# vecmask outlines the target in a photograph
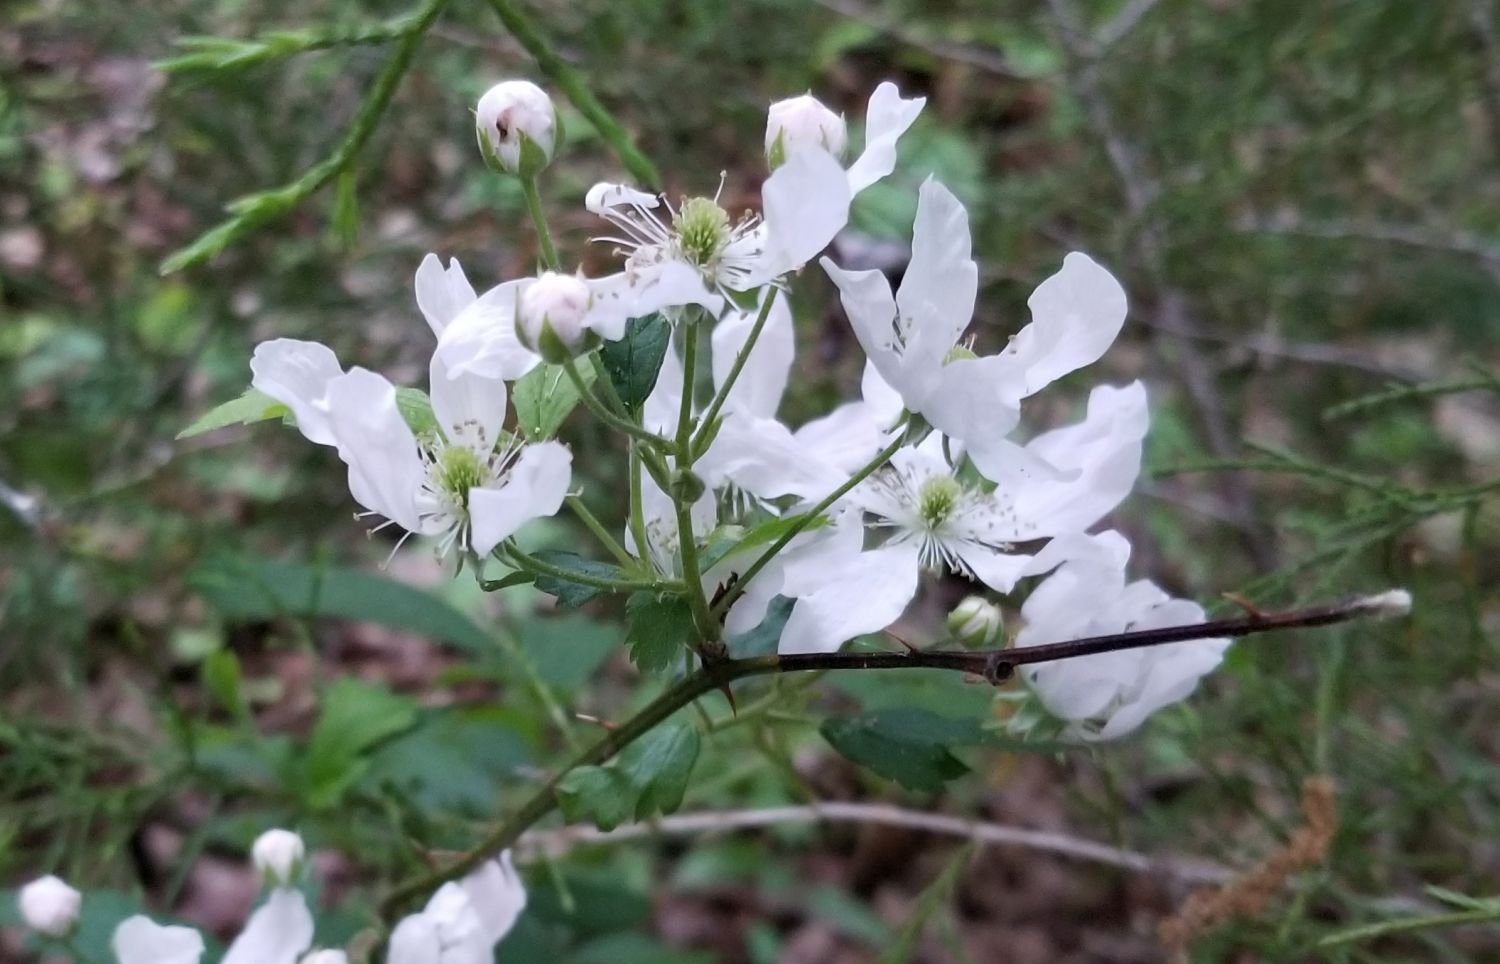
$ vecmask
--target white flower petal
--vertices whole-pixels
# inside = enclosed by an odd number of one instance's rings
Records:
[[[657,207],[659,202],[656,196],[621,184],[602,182],[594,185],[586,194],[585,203],[586,209],[592,213],[602,215],[610,209],[617,207],[637,207],[650,210]]]
[[[466,308],[476,301],[476,293],[467,279],[457,258],[450,260],[449,268],[444,269],[441,260],[437,255],[430,253],[423,258],[415,277],[415,295],[419,308],[435,335],[440,337],[444,329]]]
[[[253,912],[242,932],[231,945],[220,964],[296,964],[301,954],[311,946],[314,932],[314,922],[301,891],[283,887],[272,890],[266,902]]]
[[[668,259],[658,264],[587,281],[594,300],[584,321],[585,326],[606,340],[618,340],[623,337],[629,320],[661,311],[692,305],[700,306],[715,319],[724,307],[723,297],[708,289],[700,272],[683,262]]]
[[[977,294],[978,270],[971,256],[971,241],[967,212],[957,198],[942,184],[930,178],[921,186],[913,232],[912,257],[895,298],[898,313],[909,327],[903,361],[905,365],[941,368],[972,318]]]
[[[427,474],[414,435],[398,411],[394,388],[384,377],[362,368],[355,368],[331,382],[327,393],[331,428],[342,458],[348,466],[351,492],[362,505],[412,532],[425,532],[417,500]]]
[[[975,358],[959,358],[928,370],[921,380],[912,378],[907,382],[915,390],[907,398],[907,405],[926,419],[943,434],[971,445],[983,444],[988,440],[1001,441],[1019,423],[1020,411],[1015,400],[1017,384],[1001,355]]]
[[[824,256],[819,262],[839,289],[841,302],[862,347],[884,381],[899,392],[902,388],[902,370],[896,348],[896,304],[887,278],[878,270],[846,271]]]
[[[902,99],[897,87],[892,82],[883,82],[873,92],[867,108],[864,151],[848,170],[847,177],[851,194],[856,194],[890,174],[895,169],[897,140],[914,122],[925,104],[925,98]]]
[[[451,376],[442,355],[435,353],[430,364],[429,385],[434,417],[449,442],[468,444],[484,453],[493,448],[504,421],[508,394],[505,382],[500,378],[468,373]]]
[[[115,930],[112,939],[112,948],[119,964],[198,964],[205,947],[203,939],[197,931],[187,927],[159,925],[141,914],[125,919]]]
[[[845,174],[835,159],[825,151],[811,149],[796,152],[768,178],[762,188],[762,209],[765,229],[764,246],[758,263],[740,285],[747,290],[800,268],[826,247],[847,223],[851,196]]]
[[[408,916],[400,921],[391,934],[386,964],[441,964],[442,952],[441,942],[436,925],[424,912]]]
[[[916,593],[919,569],[916,546],[908,544],[897,544],[855,554],[842,560],[812,592],[806,594],[796,593],[797,599],[777,649],[783,654],[835,652],[844,642],[857,636],[882,630],[897,620]]]
[[[533,519],[554,515],[562,505],[571,480],[571,452],[555,440],[526,445],[507,472],[505,484],[499,488],[473,488],[468,491],[472,548],[482,556]]]
[[[344,373],[333,350],[317,342],[282,338],[261,343],[256,348],[250,364],[253,375],[251,386],[286,406],[292,411],[300,432],[313,443],[324,445],[335,445],[328,422],[327,393],[329,382]]]
[[[520,296],[536,279],[526,278],[507,282],[489,290],[457,315],[441,333],[437,350],[450,378],[471,374],[511,381],[519,378],[541,363],[540,357],[521,344],[516,335],[515,318]]]
[[[1018,365],[1027,395],[1032,394],[1059,378],[1099,359],[1117,337],[1128,312],[1125,291],[1109,272],[1086,255],[1075,252],[1066,256],[1062,268],[1038,287],[1027,301],[1034,320],[1019,332],[1002,354]]]
[[[778,294],[770,309],[759,337],[725,403],[725,411],[738,410],[757,417],[774,418],[785,390],[795,355],[795,337],[787,296]],[[733,312],[717,323],[712,332],[712,360],[713,379],[716,389],[724,384],[760,313],[758,308],[750,311]]]
[[[487,861],[461,881],[461,885],[468,896],[491,944],[496,944],[511,930],[527,903],[527,893],[523,882],[514,867],[510,852],[506,850],[495,860]]]

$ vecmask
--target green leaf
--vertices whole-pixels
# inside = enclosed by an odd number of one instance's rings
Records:
[[[825,739],[846,758],[909,789],[921,792],[939,792],[945,782],[968,773],[968,767],[950,753],[948,747],[983,741],[983,733],[977,721],[954,720],[921,710],[897,709],[826,720],[820,730]]]
[[[529,439],[538,440],[552,437],[580,400],[578,391],[561,366],[545,364],[533,370],[515,383],[512,393],[512,400],[520,426]],[[592,366],[579,366],[578,370],[586,386],[591,385],[596,376]]]
[[[549,575],[538,575],[535,580],[536,588],[555,597],[563,608],[575,609],[608,592],[607,590]],[[559,568],[599,578],[614,579],[624,579],[624,571],[615,565],[587,559],[572,552],[557,550],[548,550],[534,553],[535,558]]]
[[[600,348],[600,357],[613,386],[627,408],[632,411],[638,410],[649,396],[654,387],[672,336],[671,325],[661,313],[653,314],[629,320],[623,339],[607,342]]]
[[[370,755],[370,763],[360,782],[364,786],[389,788],[426,810],[443,808],[482,816],[492,810],[503,780],[513,774],[517,768],[532,763],[526,714],[499,705],[468,708],[453,708],[424,712],[418,726],[381,746]]]
[[[243,693],[241,667],[236,655],[228,649],[216,649],[208,654],[202,662],[200,673],[204,685],[220,704],[237,719],[243,721],[250,718],[248,705]]]
[[[749,631],[726,640],[729,653],[733,658],[746,658],[776,653],[780,639],[795,603],[795,599],[778,595],[771,602],[761,623]]]
[[[419,436],[433,436],[437,434],[438,426],[429,396],[420,389],[399,386],[396,390],[396,403],[399,412],[413,433]]]
[[[410,699],[393,693],[383,687],[346,677],[335,682],[324,694],[321,713],[310,738],[302,764],[302,787],[304,800],[311,809],[326,809],[337,804],[348,787],[361,776],[368,765],[367,752],[414,725],[416,721],[416,704]]]
[[[254,621],[278,618],[337,618],[369,622],[424,635],[476,653],[492,652],[495,646],[490,635],[461,612],[439,598],[373,572],[341,567],[318,568],[302,563],[224,556],[204,562],[188,574],[188,584],[229,620]]]
[[[331,217],[330,227],[334,240],[345,250],[351,249],[357,240],[359,221],[357,189],[358,176],[353,164],[341,172],[336,181],[335,203]]]
[[[650,592],[639,592],[630,596],[626,605],[628,626],[626,637],[631,659],[642,672],[660,672],[670,667],[694,638],[695,632],[692,613],[685,598],[676,596],[661,598]]]
[[[614,767],[582,766],[569,771],[559,783],[557,789],[559,804],[565,818],[571,822],[591,821],[602,831],[612,830],[631,816],[637,795],[625,775]]]
[[[516,629],[523,650],[540,680],[551,686],[570,691],[580,688],[620,644],[620,633],[617,624],[594,621],[580,613],[533,618]]]
[[[201,416],[176,436],[178,440],[192,437],[232,425],[253,423],[276,418],[290,418],[290,411],[287,407],[254,388],[250,388],[237,398],[220,405]]]
[[[699,753],[701,741],[697,729],[687,721],[669,721],[655,728],[622,751],[617,767],[626,776],[637,795],[634,812],[637,820],[647,819],[658,813],[669,815],[680,807],[687,788],[690,775]]]

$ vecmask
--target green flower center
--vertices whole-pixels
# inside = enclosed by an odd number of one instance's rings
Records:
[[[940,528],[949,518],[962,498],[963,488],[956,480],[948,476],[936,476],[925,481],[921,486],[918,493],[918,513],[925,526],[932,531]]]
[[[956,344],[949,352],[944,360],[944,364],[948,364],[958,360],[970,360],[978,358],[977,354],[968,345],[962,344]]]
[[[706,266],[715,260],[729,239],[730,231],[730,216],[713,200],[702,197],[695,197],[684,201],[675,216],[673,223],[683,255],[694,264],[700,267]]]
[[[443,450],[436,467],[435,480],[438,486],[454,504],[467,510],[470,489],[481,485],[485,480],[486,468],[479,457],[472,449],[462,446],[450,446]]]

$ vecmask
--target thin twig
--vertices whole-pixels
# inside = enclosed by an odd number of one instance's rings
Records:
[[[1250,215],[1238,218],[1234,223],[1235,230],[1244,233],[1296,236],[1337,240],[1355,240],[1387,243],[1473,257],[1491,266],[1500,266],[1500,241],[1464,229],[1370,221],[1307,219],[1291,212],[1272,216]]]
[[[834,801],[808,805],[677,814],[646,823],[626,825],[607,832],[586,824],[574,824],[551,830],[530,832],[519,839],[515,845],[521,856],[555,858],[580,845],[611,845],[648,837],[713,835],[793,823],[858,823],[902,827],[994,845],[1014,846],[1148,874],[1160,874],[1191,884],[1219,884],[1233,878],[1234,870],[1211,861],[1195,858],[1158,857],[1060,833],[1022,828],[880,804]]]

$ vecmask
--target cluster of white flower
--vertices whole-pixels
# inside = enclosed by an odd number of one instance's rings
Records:
[[[386,961],[390,964],[492,964],[495,946],[511,930],[527,902],[526,890],[507,853],[487,862],[460,881],[441,886],[422,911],[404,918],[392,931]],[[251,860],[270,892],[222,957],[222,964],[348,964],[345,950],[312,948],[316,924],[299,885],[306,857],[305,842],[295,833],[278,829],[264,832],[252,845]],[[112,947],[118,964],[198,964],[207,949],[203,936],[191,927],[158,924],[142,914],[124,920],[113,930]],[[55,876],[45,876],[23,887],[17,897],[23,923],[42,936],[67,943],[77,928],[83,902],[82,894]]]
[[[822,257],[866,358],[861,397],[795,429],[776,418],[794,360],[794,323],[784,290],[845,226],[854,195],[894,171],[897,142],[925,105],[885,82],[868,102],[862,154],[845,166],[845,120],[808,95],[782,101],[769,109],[761,212],[736,219],[712,197],[668,201],[621,184],[596,184],[585,205],[605,220],[623,262],[618,273],[596,278],[550,270],[476,293],[458,263],[429,255],[416,272],[416,303],[436,337],[428,385],[437,430],[415,434],[403,417],[397,389],[377,373],[343,368],[322,344],[282,339],[260,345],[251,364],[255,387],[288,406],[308,440],[338,449],[356,502],[408,532],[442,536],[440,549],[486,557],[530,519],[557,513],[572,485],[571,454],[560,442],[505,433],[508,385],[544,363],[563,365],[626,334],[630,320],[660,313],[672,322],[674,339],[634,427],[661,440],[655,470],[641,481],[625,546],[649,577],[680,580],[688,549],[703,550],[714,535],[816,511],[817,520],[762,558],[763,545],[730,550],[699,573],[705,598],[729,587],[723,630],[731,637],[759,625],[777,595],[796,600],[780,641],[781,653],[827,652],[894,623],[917,593],[921,573],[955,573],[1005,595],[1024,577],[1048,575],[1024,608],[1018,644],[1194,620],[1202,611],[1142,583],[1125,585],[1126,543],[1117,533],[1087,534],[1133,487],[1149,422],[1142,384],[1094,388],[1083,421],[1017,442],[1021,402],[1054,381],[1101,358],[1126,318],[1126,294],[1111,274],[1085,254],[1073,253],[1029,298],[1031,318],[998,354],[979,356],[966,336],[978,293],[967,211],[945,186],[931,179],[920,188],[909,264],[895,293],[881,272],[850,270]],[[1185,696],[1219,660],[1225,641],[1207,641],[1072,661],[1025,674],[1041,699],[1078,737],[1114,737],[1131,730],[1154,709]],[[547,95],[531,84],[509,81],[486,94],[476,113],[482,151],[492,166],[533,181],[558,148],[560,125]],[[692,356],[701,340],[711,355],[711,386],[700,385]]]

